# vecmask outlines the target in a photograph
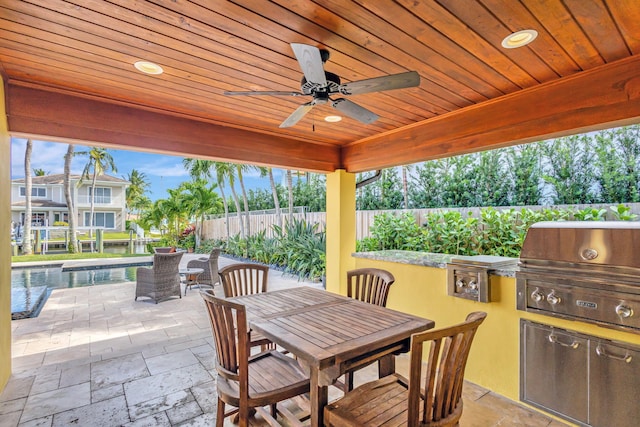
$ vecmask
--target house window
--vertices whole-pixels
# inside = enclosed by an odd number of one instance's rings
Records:
[[[44,187],[32,187],[31,192],[31,196],[34,197],[42,198],[46,198],[46,188]],[[24,187],[20,187],[20,196],[23,197],[26,195],[26,188]]]
[[[95,194],[94,197],[94,202],[98,204],[111,204],[111,188],[97,187],[95,189],[95,193],[92,193],[93,188],[89,186],[89,195]]]
[[[94,215],[94,227],[102,227],[111,229],[115,228],[115,214],[112,212],[95,212]],[[84,220],[85,226],[90,226],[90,213],[85,211],[84,216]]]
[[[59,222],[61,221],[69,223],[68,222],[68,212],[55,212],[54,215],[54,222]]]
[[[32,226],[44,226],[46,225],[45,220],[46,222],[46,214],[44,213],[39,213],[35,212],[37,213],[32,213],[32,220],[31,222]]]

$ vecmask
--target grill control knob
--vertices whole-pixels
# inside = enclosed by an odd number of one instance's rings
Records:
[[[474,291],[478,289],[478,285],[476,281],[475,280],[471,280],[468,284],[469,289],[474,290]]]
[[[467,286],[464,280],[462,279],[460,279],[456,281],[456,287],[461,288],[465,288]]]
[[[621,304],[615,308],[616,314],[622,318],[627,318],[632,317],[634,313],[632,308]]]
[[[531,294],[531,299],[535,302],[541,302],[545,299],[545,295],[537,289]]]
[[[547,300],[551,305],[555,305],[560,303],[561,302],[561,298],[558,296],[552,291],[551,293],[547,295]]]

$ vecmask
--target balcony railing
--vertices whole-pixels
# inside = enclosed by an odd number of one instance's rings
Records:
[[[124,203],[122,197],[106,196],[94,196],[94,204],[104,206],[122,206]],[[78,196],[77,201],[78,205],[91,205],[91,197],[86,195]]]

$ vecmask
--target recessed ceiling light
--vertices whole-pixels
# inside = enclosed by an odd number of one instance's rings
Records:
[[[153,75],[158,75],[163,73],[163,70],[161,66],[151,62],[147,61],[138,61],[134,63],[136,69],[143,73]]]
[[[514,32],[502,40],[502,46],[505,48],[518,48],[526,45],[533,41],[537,37],[538,33],[536,30],[530,29]]]
[[[329,115],[324,118],[325,121],[333,123],[334,122],[338,122],[342,120],[342,118],[341,116],[333,115]]]

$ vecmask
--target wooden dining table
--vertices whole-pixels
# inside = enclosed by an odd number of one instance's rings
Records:
[[[434,321],[370,304],[312,287],[301,286],[293,288],[229,298],[246,306],[249,325],[252,331],[257,331],[281,347],[292,353],[309,372],[311,385],[310,392],[310,418],[312,427],[323,426],[323,410],[328,400],[328,388],[341,375],[351,369],[366,365],[376,360],[394,360],[392,355],[408,351],[411,334],[434,328]],[[394,363],[383,363],[379,375],[390,375],[395,368]]]

